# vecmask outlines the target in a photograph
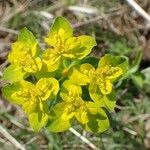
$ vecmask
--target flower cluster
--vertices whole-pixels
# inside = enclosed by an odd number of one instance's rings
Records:
[[[109,121],[106,112],[106,110],[110,112],[113,111],[116,103],[115,94],[113,83],[120,79],[125,72],[128,66],[128,62],[126,58],[107,54],[100,59],[98,58],[88,56],[92,50],[93,47],[96,46],[96,42],[94,38],[90,36],[85,36],[73,37],[73,30],[69,22],[64,17],[57,17],[49,32],[48,36],[45,39],[48,48],[42,50],[33,34],[26,28],[21,30],[18,36],[18,40],[12,45],[12,49],[8,57],[10,64],[4,71],[3,76],[3,80],[6,80],[10,83],[3,87],[3,94],[6,99],[15,104],[20,105],[28,117],[29,122],[31,126],[35,131],[39,131],[43,127],[47,127],[50,131],[57,132],[61,132],[66,130],[71,127],[74,121],[78,122],[85,130],[97,133],[105,131],[109,128]]]

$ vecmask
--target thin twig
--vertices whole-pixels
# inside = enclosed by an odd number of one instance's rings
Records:
[[[0,31],[6,32],[14,34],[18,34],[18,31],[4,27],[0,26]]]
[[[90,19],[84,22],[80,22],[73,25],[74,28],[77,28],[90,23],[97,22],[99,20],[103,19],[105,17],[101,16],[99,16],[92,19]]]
[[[28,145],[32,143],[36,140],[37,140],[37,137],[34,137],[29,140],[27,140],[29,141],[25,144]]]
[[[92,148],[94,150],[101,150],[92,143],[85,137],[83,136],[78,132],[74,129],[72,128],[69,129],[70,131],[71,132],[82,140],[84,143],[88,144],[88,146]]]
[[[21,150],[25,150],[25,149],[14,137],[7,132],[7,130],[0,125],[0,133],[4,135],[2,136],[4,136],[13,144],[14,144],[15,147]]]
[[[133,0],[126,0],[135,10],[136,11],[142,16],[144,17],[142,18],[145,18],[150,24],[150,15],[147,14],[137,3]]]
[[[126,127],[123,127],[123,130],[131,134],[132,135],[136,136],[137,134],[138,133]]]
[[[69,6],[67,9],[74,12],[78,12],[88,14],[92,15],[90,14],[98,14],[98,10],[95,8],[90,7],[92,8],[85,7],[75,6]]]
[[[77,28],[82,26],[85,25],[99,21],[99,20],[108,18],[114,16],[119,15],[118,12],[114,12],[114,13],[103,15],[98,16],[94,18],[88,20],[84,22],[78,22],[80,23],[73,24],[73,28]]]

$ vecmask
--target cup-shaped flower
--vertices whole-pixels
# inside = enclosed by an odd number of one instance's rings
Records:
[[[6,86],[3,89],[3,93],[6,98],[12,103],[20,105],[29,117],[29,122],[34,130],[37,131],[46,124],[46,123],[48,116],[48,99],[53,99],[57,94],[59,89],[59,85],[58,81],[54,78],[41,78],[36,84],[36,85],[24,80],[23,80],[19,82],[15,82],[14,84]]]
[[[8,59],[10,63],[22,68],[25,72],[33,73],[38,71],[40,70],[42,66],[41,59],[39,57],[39,47],[37,41],[33,35],[28,29],[25,28],[21,30],[18,37],[18,41],[16,42],[12,45],[12,49],[10,53],[9,54]]]
[[[43,56],[43,61],[49,72],[55,71],[56,70],[62,65],[64,60],[70,60],[72,61],[76,59],[81,59],[88,55],[91,51],[94,46],[96,46],[96,42],[95,39],[89,36],[84,35],[77,37],[73,37],[73,30],[70,24],[65,18],[61,17],[57,17],[55,21],[50,30],[47,38],[45,38],[46,43],[51,46],[51,47],[44,51]]]
[[[30,73],[34,73],[38,71],[40,71],[41,67],[42,67],[42,63],[40,58],[36,56],[37,45],[37,41],[33,46],[34,47],[28,47],[28,45],[24,43],[20,42],[15,42],[12,46],[12,50],[9,54],[8,58],[9,62],[17,67],[19,67],[24,71]]]
[[[24,78],[24,76],[28,74],[35,73],[41,70],[42,66],[42,62],[40,56],[40,51],[38,43],[36,39],[32,33],[27,28],[23,28],[20,32],[18,36],[18,40],[14,43],[12,44],[12,48],[8,56],[8,61],[10,62],[10,66],[5,69],[3,77],[4,79],[9,80],[15,82],[20,80]],[[13,76],[13,74],[17,74],[20,76]]]
[[[108,129],[109,127],[109,121],[105,112],[105,111],[96,104],[94,102],[88,101],[84,101],[82,98],[82,91],[80,86],[72,84],[69,80],[67,80],[63,83],[62,88],[62,89],[60,93],[60,96],[62,99],[64,101],[55,105],[53,114],[50,119],[50,123],[48,127],[49,130],[55,132],[61,132],[68,129],[71,125],[72,121],[75,119],[87,130],[93,132],[102,132]],[[94,127],[93,125],[94,123]]]
[[[112,111],[115,105],[115,95],[113,89],[113,82],[117,80],[124,72],[127,64],[126,63],[126,59],[118,56],[116,56],[108,55],[108,54],[103,57],[100,60],[97,68],[94,68],[92,65],[87,63],[83,64],[78,68],[73,68],[72,67],[71,74],[69,77],[72,83],[76,84],[81,86],[88,85],[89,93],[91,98],[96,102],[100,103],[101,106],[107,106]],[[109,101],[110,98],[113,101]]]

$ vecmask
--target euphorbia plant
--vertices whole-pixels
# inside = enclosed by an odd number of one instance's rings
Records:
[[[119,56],[115,56],[107,54],[101,58],[96,58],[88,56],[92,50],[93,47],[96,46],[96,42],[93,37],[84,35],[77,37],[73,37],[73,30],[69,22],[64,17],[57,17],[49,31],[48,36],[44,39],[48,46],[47,50],[42,50],[33,34],[26,28],[22,29],[19,34],[16,42],[12,44],[12,49],[7,57],[10,64],[4,71],[3,76],[3,80],[7,80],[8,84],[3,89],[3,94],[6,99],[15,104],[20,105],[28,117],[29,122],[31,126],[35,131],[39,131],[41,128],[46,127],[51,131],[56,132],[61,132],[66,130],[71,127],[74,121],[78,122],[85,130],[97,133],[103,132],[109,128],[109,121],[106,112],[110,112],[114,110],[116,101],[115,92],[113,85],[116,81],[120,80],[128,68],[128,62],[126,58]]]

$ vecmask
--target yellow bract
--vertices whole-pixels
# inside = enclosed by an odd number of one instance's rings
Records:
[[[18,67],[22,68],[22,70],[29,73],[33,73],[41,70],[42,66],[42,63],[40,58],[36,56],[37,43],[35,43],[35,45],[31,48],[29,48],[26,44],[19,42],[15,42],[12,47],[12,51],[9,54],[8,59],[12,65],[13,64],[16,65]]]

